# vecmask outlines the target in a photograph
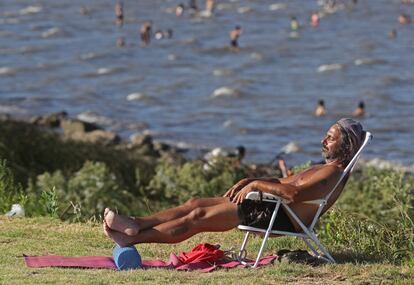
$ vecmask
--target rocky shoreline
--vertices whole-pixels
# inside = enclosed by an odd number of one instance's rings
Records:
[[[32,117],[27,119],[17,119],[13,118],[8,114],[1,114],[0,121],[2,124],[10,122],[20,122],[35,127],[39,127],[42,131],[55,133],[64,141],[71,141],[107,147],[113,147],[116,149],[122,149],[135,152],[151,159],[157,159],[161,157],[167,157],[172,161],[176,160],[181,163],[186,160],[185,154],[188,150],[177,146],[154,140],[151,135],[143,133],[136,133],[130,136],[129,140],[122,140],[120,136],[115,132],[109,130],[105,130],[102,126],[76,118],[70,117],[66,111],[61,111]],[[370,166],[382,169],[392,169],[414,174],[414,165],[403,165],[399,163],[378,158],[372,159],[361,159],[358,167]],[[253,170],[260,168],[260,174],[279,175],[280,170],[271,165],[259,164],[253,162],[248,165]],[[216,148],[217,155],[223,155],[223,152],[219,152]]]

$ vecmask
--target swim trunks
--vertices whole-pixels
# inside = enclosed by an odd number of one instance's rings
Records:
[[[267,229],[269,225],[273,212],[276,206],[276,203],[260,201],[261,200],[255,200],[245,199],[238,207],[238,215],[241,220],[241,224],[243,225],[265,229]],[[286,213],[285,212],[282,206],[278,210],[275,221],[272,228],[274,230],[287,231],[294,232],[295,229]]]
[[[230,44],[232,45],[230,46],[237,48],[238,47],[238,43],[236,39],[232,40],[231,40]]]

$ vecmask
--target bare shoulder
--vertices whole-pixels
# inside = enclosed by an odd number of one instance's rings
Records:
[[[319,186],[323,186],[332,187],[336,183],[343,172],[343,170],[340,166],[331,164],[326,164],[318,168],[308,177],[307,182],[311,184],[318,184]]]

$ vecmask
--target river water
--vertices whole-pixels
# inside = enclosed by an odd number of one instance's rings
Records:
[[[187,10],[180,18],[174,14],[174,8],[180,1],[143,0],[135,1],[124,1],[125,22],[122,28],[115,25],[114,1],[45,0],[41,1],[0,0],[0,112],[23,117],[65,110],[72,116],[94,121],[126,138],[133,133],[144,132],[152,134],[155,139],[198,149],[218,146],[231,147],[243,145],[247,148],[246,160],[267,163],[286,143],[296,141],[302,148],[291,160],[296,163],[320,159],[320,139],[331,124],[341,117],[349,116],[361,99],[366,103],[367,115],[360,119],[365,128],[374,134],[374,140],[365,153],[366,158],[377,157],[409,165],[414,163],[414,118],[413,114],[414,60],[414,24],[403,26],[398,23],[398,15],[403,12],[414,17],[414,5],[401,4],[399,0],[360,0],[353,6],[349,1],[335,13],[323,15],[318,28],[312,28],[309,23],[310,13],[322,9],[318,2],[309,0],[271,1],[218,1],[214,16],[209,18],[190,15]],[[152,40],[146,48],[139,43],[139,26],[146,20],[152,20],[153,31],[173,29],[173,39]],[[239,53],[228,49],[228,32],[240,24],[243,30]],[[327,116],[318,118],[312,115],[319,99],[324,99],[328,110]],[[294,14],[303,27],[295,34],[290,32],[290,18]],[[116,47],[118,37],[124,37],[126,44],[124,48]],[[387,33],[396,28],[397,37],[391,40]],[[203,9],[204,1],[198,1],[198,5]]]

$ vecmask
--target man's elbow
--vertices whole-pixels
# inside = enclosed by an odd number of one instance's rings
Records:
[[[293,188],[288,190],[290,191],[286,191],[284,199],[289,203],[293,203],[298,202],[298,200],[300,197],[298,195],[299,192],[297,188],[295,187],[291,187]]]

